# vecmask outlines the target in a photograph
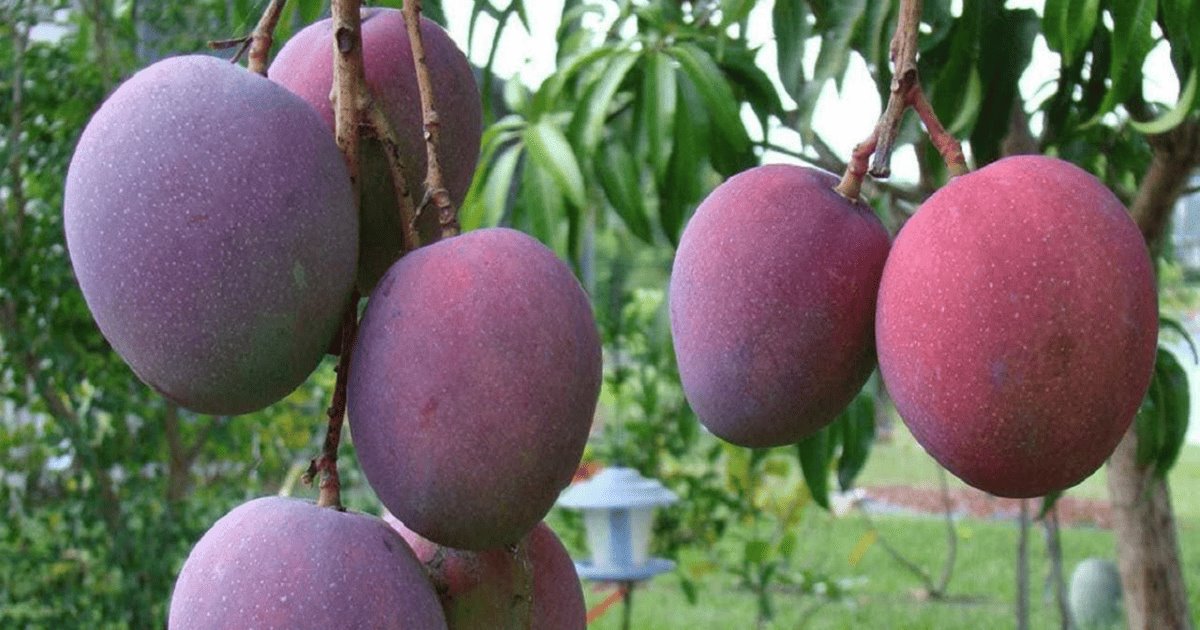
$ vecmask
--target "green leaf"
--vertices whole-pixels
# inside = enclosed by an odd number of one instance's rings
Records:
[[[829,465],[828,426],[814,434],[800,441],[797,445],[797,453],[803,476],[813,499],[816,503],[827,510],[829,509]]]
[[[979,112],[969,137],[974,160],[979,167],[1000,158],[1000,142],[1007,132],[1013,104],[1019,97],[1018,82],[1032,56],[1033,43],[1038,33],[1040,21],[1036,13],[1030,9],[1013,10],[1001,9],[993,13],[985,12],[980,32],[988,34],[990,42],[1005,42],[1004,46],[990,45],[982,46],[979,53],[978,67],[979,77],[984,88]]]
[[[1194,364],[1200,364],[1200,353],[1198,353],[1197,348],[1191,335],[1187,329],[1174,318],[1166,317],[1160,315],[1159,323],[1160,329],[1165,328],[1172,330],[1181,337],[1190,349]]]
[[[757,49],[729,49],[720,59],[720,68],[735,88],[735,98],[747,102],[758,116],[764,129],[767,128],[767,117],[772,115],[782,117],[784,112],[779,93],[770,78],[757,63]]]
[[[639,57],[638,53],[623,51],[612,57],[599,79],[592,84],[578,104],[571,126],[571,134],[578,142],[582,151],[586,154],[592,154],[601,138],[612,102],[622,82]]]
[[[969,129],[969,125],[973,123],[982,99],[982,85],[976,67],[983,21],[983,2],[965,3],[961,18],[955,21],[948,43],[945,62],[936,72],[937,81],[931,85],[930,101],[941,121],[948,122],[947,128],[950,133],[955,134]]]
[[[504,214],[508,204],[509,194],[522,150],[521,145],[514,145],[503,151],[496,159],[487,178],[481,201],[483,210],[474,227],[480,227],[497,225]],[[471,229],[464,223],[464,230]]]
[[[1155,462],[1163,448],[1165,440],[1165,413],[1166,401],[1162,390],[1163,386],[1157,368],[1147,394],[1135,417],[1134,423],[1137,436],[1137,447],[1136,460],[1139,465],[1148,465]]]
[[[531,159],[538,169],[543,170],[551,176],[565,194],[568,201],[577,208],[582,208],[587,204],[583,176],[577,160],[569,142],[560,130],[549,121],[542,121],[527,128],[524,135],[524,140]]]
[[[640,183],[640,172],[630,153],[621,142],[612,142],[604,146],[597,166],[601,185],[610,203],[625,224],[636,237],[649,244],[653,244],[653,237],[644,198],[645,192]]]
[[[842,451],[837,466],[838,485],[844,492],[853,487],[853,482],[864,467],[874,440],[875,428],[875,412],[874,397],[861,391],[837,420],[842,423]]]
[[[1053,509],[1057,502],[1064,492],[1063,490],[1056,490],[1051,492],[1043,497],[1040,509],[1036,518],[1038,520],[1045,518],[1048,513]]]
[[[753,565],[761,565],[769,559],[769,553],[770,549],[767,541],[759,540],[750,540],[745,543],[743,552],[745,561]]]
[[[741,120],[739,105],[727,80],[722,74],[718,66],[707,52],[693,44],[684,43],[668,48],[669,53],[680,62],[682,68],[698,90],[707,108],[710,120],[733,151],[738,152],[745,151],[750,145],[750,139]]]
[[[707,114],[695,87],[690,80],[685,79],[679,83],[679,98],[677,102],[675,125],[677,129],[690,129],[689,133],[676,134],[668,165],[666,177],[655,181],[660,202],[658,209],[660,225],[673,246],[677,245],[688,206],[702,194],[701,174],[704,160],[702,148],[707,145]]]
[[[621,44],[601,46],[576,55],[560,65],[556,71],[539,87],[535,100],[545,102],[548,106],[559,101],[567,84],[596,63],[607,62],[608,58],[628,48],[626,43]]]
[[[864,17],[867,5],[866,0],[844,0],[832,4],[826,17],[827,27],[821,31],[821,47],[815,64],[813,76],[797,99],[797,103],[802,115],[802,133],[807,132],[808,123],[817,100],[826,82],[831,78],[837,80],[838,84],[845,73],[849,61],[850,43],[859,22]]]
[[[1084,51],[1091,40],[1100,12],[1100,0],[1047,0],[1043,13],[1042,30],[1048,47],[1061,55],[1062,68],[1069,67],[1074,64],[1076,57]]]
[[[1046,0],[1043,10],[1042,25],[1042,33],[1048,48],[1053,51],[1062,53],[1064,47],[1064,43],[1068,36],[1067,29],[1068,6],[1072,0]],[[1063,66],[1070,65],[1064,58]]]
[[[511,6],[515,7],[520,20],[525,29],[528,33],[532,33],[527,9],[524,0],[511,0],[512,4]]]
[[[523,170],[518,203],[514,208],[513,214],[514,224],[534,236],[561,255],[565,255],[568,249],[559,232],[559,228],[565,215],[562,190],[554,176],[538,165],[527,162]]]
[[[721,5],[722,19],[721,24],[726,26],[735,24],[746,18],[755,4],[755,0],[721,0]]]
[[[673,143],[674,120],[677,100],[677,85],[675,71],[670,57],[658,51],[652,51],[646,54],[640,105],[646,131],[647,153],[656,178],[662,180],[666,172]]]
[[[1155,378],[1161,381],[1162,404],[1161,417],[1164,423],[1162,444],[1155,462],[1155,472],[1160,476],[1165,476],[1175,464],[1185,443],[1189,420],[1190,406],[1189,386],[1186,373],[1173,354],[1164,348],[1160,348],[1158,353]]]
[[[1111,57],[1109,74],[1111,85],[1095,116],[1083,125],[1090,126],[1098,123],[1100,118],[1122,102],[1139,87],[1142,79],[1142,68],[1145,58],[1153,47],[1154,39],[1151,29],[1157,6],[1157,0],[1112,0],[1111,7],[1113,22]]]
[[[809,35],[808,14],[807,4],[801,0],[776,0],[772,12],[772,23],[777,45],[777,66],[780,79],[787,93],[794,99],[798,99],[806,82],[803,64],[806,40]]]
[[[1192,105],[1195,101],[1197,93],[1197,84],[1200,79],[1200,64],[1193,65],[1185,86],[1176,105],[1169,111],[1157,119],[1148,122],[1130,121],[1131,126],[1138,131],[1145,134],[1161,134],[1174,128],[1183,122],[1192,110]]]

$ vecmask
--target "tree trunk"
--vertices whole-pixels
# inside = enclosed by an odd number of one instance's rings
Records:
[[[1190,629],[1187,594],[1179,560],[1179,548],[1168,486],[1165,480],[1155,476],[1152,466],[1139,466],[1136,461],[1137,435],[1132,428],[1123,439],[1109,461],[1108,484],[1113,513],[1113,528],[1116,535],[1117,553],[1129,630]]]
[[[1191,629],[1187,595],[1179,558],[1179,551],[1168,487],[1164,477],[1155,475],[1152,467],[1141,466],[1136,462],[1137,438],[1135,427],[1131,427],[1108,462],[1108,484],[1113,513],[1113,523],[1128,626],[1130,630]],[[1163,134],[1146,136],[1155,154],[1129,210],[1153,253],[1160,249],[1171,213],[1192,171],[1200,162],[1200,123],[1191,120]]]

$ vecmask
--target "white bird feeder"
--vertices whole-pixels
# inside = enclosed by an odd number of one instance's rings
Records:
[[[581,577],[598,581],[629,582],[641,581],[673,569],[674,563],[665,559],[648,557],[655,508],[678,502],[678,497],[656,480],[643,477],[633,468],[606,468],[590,480],[570,486],[557,501],[560,506],[583,511],[589,549],[592,553],[591,562],[576,562],[576,568]]]

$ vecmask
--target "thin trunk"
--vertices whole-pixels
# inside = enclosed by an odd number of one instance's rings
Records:
[[[1166,479],[1155,474],[1153,467],[1139,465],[1136,458],[1138,437],[1132,426],[1109,459],[1107,477],[1128,628],[1132,630],[1192,629],[1184,579],[1181,567],[1173,513]],[[1130,209],[1152,252],[1160,249],[1171,213],[1192,171],[1200,162],[1200,123],[1189,121],[1164,134],[1146,137],[1155,154]]]
[[[1063,568],[1063,556],[1059,524],[1057,516],[1057,507],[1050,510],[1044,517],[1043,522],[1048,556],[1051,564],[1048,576],[1049,586],[1053,591],[1054,600],[1059,614],[1061,630],[1069,630],[1071,626],[1069,611],[1067,602]]]
[[[1028,501],[1022,498],[1020,505],[1019,532],[1017,554],[1016,587],[1016,629],[1021,630],[1029,630],[1029,599],[1028,576],[1028,542],[1029,518]]]
[[[1168,486],[1165,480],[1154,475],[1152,467],[1138,466],[1136,461],[1137,435],[1131,428],[1109,460],[1108,485],[1113,514],[1113,528],[1116,535],[1118,564],[1120,570],[1128,626],[1131,630],[1172,629],[1190,629],[1187,594],[1179,560],[1179,548]]]

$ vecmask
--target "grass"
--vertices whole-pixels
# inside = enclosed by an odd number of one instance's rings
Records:
[[[945,600],[928,600],[920,597],[921,582],[888,555],[878,543],[868,546],[856,564],[850,559],[870,527],[860,514],[837,518],[816,509],[807,512],[801,526],[801,542],[792,559],[793,566],[844,580],[850,585],[846,596],[836,600],[781,589],[774,594],[776,617],[764,628],[913,628],[1014,628],[1017,528],[1014,522],[963,520],[958,523],[958,556]],[[688,604],[675,574],[664,574],[635,591],[632,627],[640,629],[754,628],[756,617],[755,597],[727,573],[713,572],[699,581],[697,605]],[[1191,577],[1188,587],[1192,611],[1200,614],[1200,490],[1200,446],[1187,446],[1171,475],[1185,577]],[[937,475],[933,462],[899,424],[891,442],[878,444],[862,476],[861,485],[902,484],[936,487]],[[919,516],[878,516],[873,519],[881,535],[904,554],[935,576],[940,572],[947,548],[944,525],[939,519]],[[1040,527],[1033,528],[1030,540],[1030,584],[1031,628],[1058,628],[1058,617],[1048,576],[1050,565]],[[1092,556],[1115,558],[1113,533],[1089,526],[1063,529],[1064,568],[1068,575],[1077,562]],[[1069,492],[1077,497],[1106,498],[1106,489],[1103,470]],[[590,627],[601,630],[620,628],[621,610],[619,603]],[[584,587],[589,607],[603,600],[610,590],[596,590],[589,583]]]

